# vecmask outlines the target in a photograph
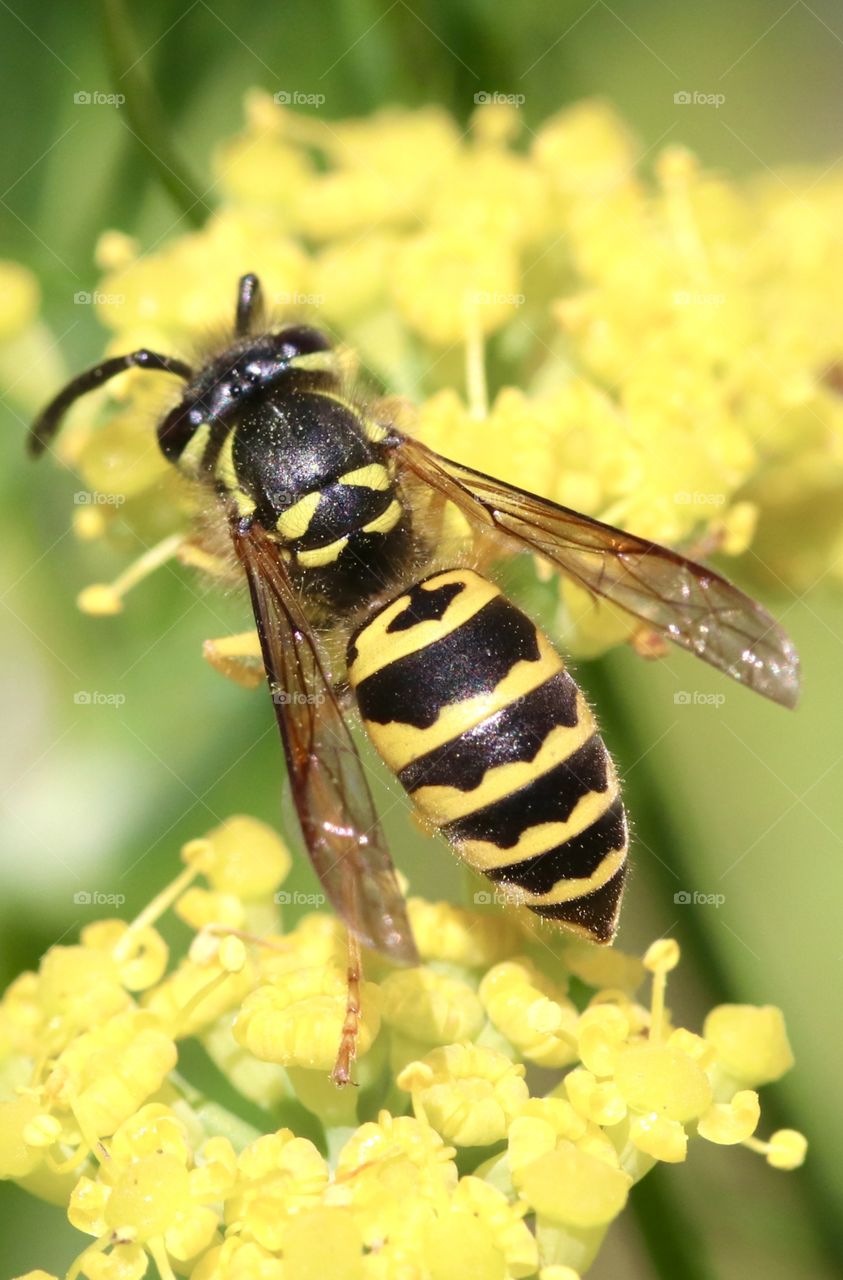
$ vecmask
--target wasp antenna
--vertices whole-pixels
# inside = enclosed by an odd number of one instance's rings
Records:
[[[142,349],[123,356],[108,359],[83,372],[66,385],[38,416],[32,426],[28,440],[28,450],[34,456],[39,456],[59,430],[63,417],[75,401],[117,375],[133,367],[155,371],[168,372],[189,382],[193,377],[193,371],[184,361]]]
[[[263,312],[263,303],[259,278],[253,273],[248,273],[240,278],[238,286],[235,332],[238,337],[248,335],[258,322]]]

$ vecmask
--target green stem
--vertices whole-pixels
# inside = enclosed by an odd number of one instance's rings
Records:
[[[148,163],[187,221],[194,227],[201,227],[210,208],[200,191],[200,186],[170,142],[167,123],[151,82],[142,65],[144,55],[139,49],[130,23],[124,0],[101,0],[101,12],[106,53],[115,90],[125,93],[125,107],[130,128],[139,143]]]
[[[626,703],[616,696],[616,687],[605,662],[591,665],[588,675],[588,689],[602,713],[602,718],[613,725],[615,740],[622,742],[625,756],[638,761],[635,772],[636,827],[643,841],[654,849],[669,848],[674,869],[682,873],[678,881],[664,864],[653,859],[653,874],[664,883],[665,893],[672,897],[677,884],[691,881],[691,869],[682,853],[687,843],[652,760],[647,753],[637,721],[625,711]],[[804,1167],[787,1175],[801,1196],[805,1218],[812,1226],[818,1248],[825,1254],[835,1275],[843,1264],[843,1229],[835,1197],[809,1160]],[[704,987],[709,1003],[742,1003],[745,994],[736,989],[729,970],[702,922],[702,913],[687,912],[683,918],[682,949]],[[637,1189],[630,1200],[642,1233],[650,1241],[663,1212],[658,1203],[670,1194],[663,1184],[648,1194]],[[779,1085],[773,1084],[763,1087],[763,1105],[766,1129],[794,1127],[793,1111]],[[680,1224],[677,1248],[683,1249],[683,1264],[688,1270],[678,1270],[673,1264],[658,1273],[666,1280],[696,1276],[696,1245],[686,1235],[686,1227]],[[658,1170],[644,1178],[638,1187],[647,1187]]]

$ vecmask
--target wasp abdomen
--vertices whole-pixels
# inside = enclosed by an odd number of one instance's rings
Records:
[[[626,869],[627,827],[615,770],[588,706],[557,652],[537,626],[490,582],[467,568],[435,573],[389,603],[360,628],[349,647],[349,675],[366,728],[379,752],[407,790],[418,809],[474,868],[483,872],[516,902],[604,943],[614,936]]]

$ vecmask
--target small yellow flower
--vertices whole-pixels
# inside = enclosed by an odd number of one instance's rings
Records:
[[[607,1161],[580,1150],[572,1143],[562,1140],[555,1148],[518,1169],[514,1176],[515,1183],[525,1200],[543,1218],[578,1228],[598,1227],[608,1223],[620,1213],[626,1202],[631,1181],[628,1175]]]
[[[103,920],[86,926],[81,935],[84,945],[104,951],[116,960],[121,983],[128,991],[137,992],[151,987],[163,977],[169,958],[169,951],[166,943],[158,931],[151,926],[132,930],[121,920]]]
[[[655,1111],[649,1111],[632,1117],[629,1126],[629,1135],[631,1141],[637,1149],[653,1159],[668,1163],[677,1163],[686,1160],[688,1145],[688,1135],[684,1126],[677,1120]]]
[[[548,1067],[560,1067],[576,1061],[577,1011],[563,991],[543,976],[528,959],[519,959],[499,964],[491,968],[480,983],[479,996],[493,1024],[526,1060]]]
[[[628,1038],[631,1028],[628,1020],[620,1008],[612,1004],[598,1004],[584,1011],[577,1026],[577,1041],[581,1062],[597,1077],[608,1077],[615,1073],[620,1053]]]
[[[182,1125],[167,1108],[152,1105],[129,1118],[114,1135],[107,1162],[102,1165],[98,1181],[82,1176],[71,1197],[68,1214],[75,1227],[119,1248],[128,1241],[150,1251],[156,1261],[171,1258],[183,1263],[200,1255],[212,1243],[220,1222],[216,1211],[200,1204],[192,1195],[189,1168],[192,1152]],[[118,1253],[103,1274],[118,1275],[122,1256]]]
[[[238,1158],[231,1141],[225,1136],[217,1136],[208,1139],[199,1149],[197,1166],[190,1173],[191,1190],[194,1196],[203,1202],[221,1201],[229,1195],[236,1182],[238,1174]]]
[[[470,1275],[482,1280],[496,1280],[503,1275],[516,1277],[534,1275],[537,1258],[536,1245],[520,1218],[497,1192],[476,1179],[466,1178],[459,1183],[450,1211],[428,1222],[422,1237],[422,1256],[432,1280],[447,1280],[456,1275]]]
[[[327,1203],[351,1207],[368,1249],[377,1250],[385,1243],[411,1249],[428,1223],[447,1209],[457,1184],[457,1170],[453,1160],[454,1152],[426,1122],[381,1111],[377,1121],[361,1125],[338,1153],[333,1183],[326,1193]]]
[[[792,1170],[800,1167],[804,1161],[807,1151],[807,1141],[803,1135],[793,1130],[783,1129],[775,1132],[771,1137],[765,1151],[767,1161],[772,1167],[784,1170]]]
[[[702,1037],[683,1027],[678,1027],[671,1031],[666,1042],[669,1046],[675,1048],[696,1061],[706,1070],[714,1064],[716,1056],[716,1048]]]
[[[760,1118],[760,1106],[758,1096],[753,1090],[737,1091],[729,1103],[716,1103],[700,1117],[697,1126],[697,1131],[701,1137],[718,1144],[729,1145],[744,1141],[754,1133]]]
[[[742,1005],[721,1005],[711,1011],[706,1018],[703,1031],[705,1038],[715,1049],[719,1065],[725,1073],[744,1086],[751,1088],[779,1079],[793,1066],[793,1056],[786,1034],[782,1012],[774,1006],[757,1007]]]
[[[399,1087],[411,1092],[415,1114],[427,1120],[445,1139],[459,1146],[478,1146],[491,1144],[505,1137],[508,1124],[529,1098],[522,1065],[514,1063],[496,1051],[465,1044],[435,1049],[422,1060],[408,1065],[397,1077]]]
[[[568,108],[545,121],[539,130],[533,144],[533,154],[540,167],[549,176],[560,195],[569,194],[590,199],[628,180],[635,164],[636,144],[631,134],[621,120],[609,106],[599,101],[586,101]]]
[[[273,1252],[282,1247],[291,1218],[319,1205],[330,1176],[324,1160],[312,1143],[285,1129],[260,1138],[245,1148],[237,1162],[237,1176],[233,1188],[226,1197],[226,1220],[243,1239],[252,1241]]]
[[[250,817],[236,816],[229,819],[206,835],[211,848],[211,861],[206,866],[206,874],[212,886],[218,893],[229,894],[246,901],[271,896],[288,875],[293,861],[286,846],[270,827]]]
[[[456,1180],[456,1168],[453,1162],[454,1150],[444,1144],[439,1134],[426,1123],[408,1116],[393,1116],[387,1111],[381,1111],[376,1122],[369,1122],[360,1126],[344,1145],[337,1159],[336,1171],[338,1182],[352,1178],[362,1169],[371,1167],[380,1162],[387,1163],[399,1156],[408,1159],[420,1169],[436,1170],[436,1177],[444,1179],[443,1185],[452,1186]]]
[[[510,1162],[514,1165],[533,1158],[537,1151],[536,1142],[542,1143],[541,1151],[553,1149],[557,1138],[562,1137],[578,1143],[590,1132],[587,1120],[579,1109],[557,1092],[543,1097],[531,1097],[509,1127],[508,1138],[510,1150]],[[566,1083],[578,1072],[570,1072],[564,1077]],[[516,1154],[523,1149],[528,1155]]]
[[[116,1015],[97,1028],[79,1035],[58,1057],[54,1068],[46,1083],[46,1094],[58,1108],[72,1110],[84,1135],[89,1139],[111,1134],[159,1089],[178,1059],[175,1044],[153,1015],[138,1009]]]
[[[475,1038],[485,1022],[483,1006],[472,988],[464,981],[423,968],[388,973],[380,985],[382,1017],[385,1023],[406,1037],[425,1045],[442,1045],[455,1041]]]
[[[704,1072],[694,1060],[676,1049],[643,1045],[626,1047],[619,1055],[613,1078],[618,1089],[631,1109],[645,1113],[654,1112],[668,1119],[684,1123],[698,1118],[710,1105],[712,1096],[710,1083]]]
[[[346,980],[344,971],[337,969],[307,968],[290,971],[278,983],[259,986],[248,994],[243,1001],[233,1027],[235,1038],[260,1060],[327,1072],[333,1067],[345,1015],[346,997]],[[358,1052],[361,1057],[366,1054],[377,1034],[380,1024],[378,988],[365,982],[362,987],[362,1010]]]
[[[599,1081],[591,1071],[581,1068],[574,1068],[565,1078],[565,1089],[572,1104],[580,1115],[599,1125],[610,1125],[618,1123],[625,1118],[627,1111],[627,1103],[614,1081],[610,1080]]]

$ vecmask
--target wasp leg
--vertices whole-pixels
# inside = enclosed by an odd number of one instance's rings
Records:
[[[265,680],[265,674],[258,633],[254,630],[218,639],[208,639],[203,644],[203,657],[223,676],[244,688],[256,688]]]
[[[331,1074],[331,1081],[336,1085],[342,1087],[352,1083],[351,1068],[356,1057],[361,1008],[362,961],[359,940],[352,930],[348,930],[347,988],[346,1009],[336,1061]]]

